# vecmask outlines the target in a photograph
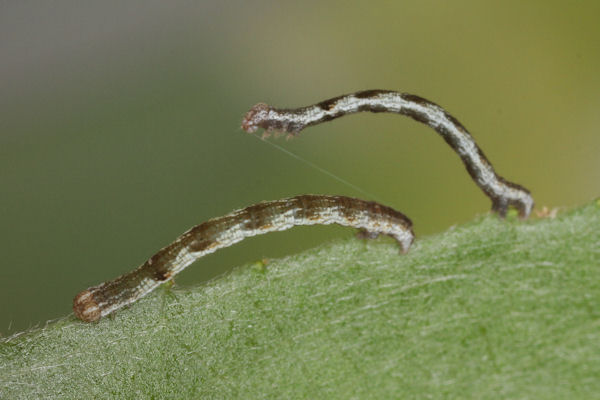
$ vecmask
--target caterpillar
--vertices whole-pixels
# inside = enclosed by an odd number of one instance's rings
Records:
[[[312,195],[301,195],[296,197],[260,203],[233,212],[224,216],[207,221],[188,230],[173,242],[156,253],[138,268],[115,279],[87,289],[76,295],[73,301],[73,309],[76,316],[85,322],[93,322],[135,301],[151,292],[162,283],[171,280],[174,276],[196,260],[219,249],[230,246],[246,238],[275,231],[283,231],[299,225],[321,225],[336,224],[359,229],[359,237],[374,238],[381,234],[393,237],[397,242],[402,252],[407,252],[414,239],[411,221],[403,214],[389,207],[373,202],[342,196]]]
[[[360,112],[386,113],[395,113],[407,116],[432,128],[441,135],[444,139],[460,157],[472,179],[492,201],[492,210],[504,218],[510,206],[517,208],[520,218],[526,218],[530,215],[534,202],[530,192],[521,185],[511,182],[496,174],[491,164],[465,127],[455,118],[438,105],[419,96],[387,90],[365,90],[332,98],[309,106],[292,109],[278,109],[263,103],[255,104],[245,115],[242,122],[242,129],[250,133],[262,128],[267,136],[272,132],[287,133],[292,137],[297,135],[306,127],[330,121],[343,116]]]

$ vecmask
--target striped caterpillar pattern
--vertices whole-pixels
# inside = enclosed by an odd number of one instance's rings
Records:
[[[248,132],[254,132],[259,128],[264,129],[266,135],[272,132],[289,134],[295,136],[306,127],[318,124],[351,114],[365,111],[377,113],[382,112],[395,113],[407,116],[429,126],[441,135],[460,157],[471,177],[483,192],[491,199],[493,211],[504,217],[510,206],[517,208],[520,218],[527,218],[532,210],[534,203],[529,191],[520,185],[508,181],[496,174],[491,164],[464,126],[455,118],[438,105],[418,96],[386,90],[366,90],[329,99],[310,106],[293,109],[278,109],[263,103],[258,103],[247,112],[242,123],[242,129]]]
[[[366,238],[374,238],[381,234],[390,236],[396,240],[402,252],[406,252],[414,240],[411,221],[401,213],[379,203],[341,196],[309,195],[302,195],[286,199],[260,203],[205,222],[192,228],[180,236],[172,243],[162,249],[135,270],[112,280],[82,291],[73,299],[73,309],[76,316],[85,322],[93,322],[135,301],[149,293],[162,283],[170,280],[179,272],[199,258],[236,243],[246,238],[275,231],[283,231],[299,225],[321,225],[336,224],[359,229],[360,236]]]

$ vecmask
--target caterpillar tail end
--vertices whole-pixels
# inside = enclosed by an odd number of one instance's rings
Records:
[[[395,239],[400,249],[400,254],[407,254],[415,238],[414,234],[410,228],[410,231],[402,235],[401,237],[396,234],[386,234]],[[357,233],[356,232],[356,237],[360,239],[375,239],[382,233],[369,231],[365,229],[359,229]]]
[[[525,193],[517,199],[509,199],[503,198],[493,201],[492,208],[491,212],[497,213],[500,218],[506,218],[508,211],[511,207],[517,210],[519,217],[519,219],[524,220],[528,218],[532,211],[534,206],[534,201],[532,197],[529,193]]]
[[[411,229],[409,235],[406,235],[401,238],[396,237],[394,236],[400,248],[400,254],[402,255],[407,254],[414,241],[415,237],[414,234]]]

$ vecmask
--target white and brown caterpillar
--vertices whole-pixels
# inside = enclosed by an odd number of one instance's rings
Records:
[[[403,214],[389,207],[373,202],[341,196],[309,195],[301,195],[292,198],[260,203],[205,222],[192,228],[180,236],[172,243],[159,251],[138,268],[115,279],[82,291],[73,299],[73,309],[76,316],[85,322],[93,322],[135,301],[149,293],[162,283],[172,279],[175,275],[199,258],[222,248],[235,244],[245,238],[270,232],[286,230],[299,225],[321,225],[336,224],[360,229],[360,237],[373,238],[381,234],[393,237],[399,245],[402,252],[406,252],[414,240],[411,221]]]
[[[329,99],[310,106],[293,109],[278,109],[263,103],[256,104],[246,113],[241,126],[246,132],[253,132],[260,128],[265,129],[267,135],[271,132],[284,132],[295,136],[306,127],[329,121],[346,115],[365,111],[377,113],[384,112],[406,115],[429,126],[439,133],[461,158],[469,174],[482,191],[492,200],[492,209],[504,218],[510,205],[517,209],[521,218],[528,217],[534,205],[533,199],[529,191],[520,185],[508,181],[496,174],[491,164],[464,126],[441,107],[419,96],[387,90],[366,90]]]

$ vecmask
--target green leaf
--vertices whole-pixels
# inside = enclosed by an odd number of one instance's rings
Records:
[[[595,203],[551,218],[522,222],[486,216],[433,237],[419,238],[408,255],[399,255],[395,244],[386,239],[364,242],[354,239],[332,243],[261,266],[242,267],[222,278],[190,290],[165,289],[158,291],[125,310],[96,324],[81,323],[70,316],[39,329],[0,341],[0,398],[404,398],[532,398],[541,399],[594,398],[600,393],[600,202]]]

